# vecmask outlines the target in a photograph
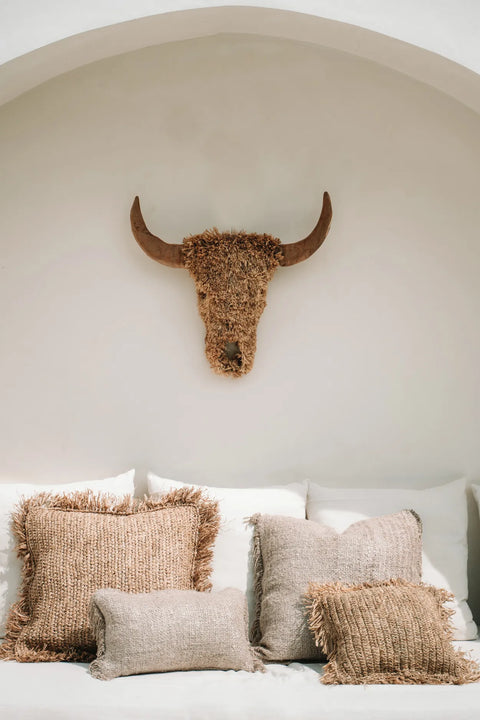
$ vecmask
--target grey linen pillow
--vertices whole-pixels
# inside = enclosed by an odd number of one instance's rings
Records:
[[[338,582],[353,584],[401,578],[413,583],[419,583],[421,579],[421,520],[414,511],[405,510],[398,513],[356,522],[339,534],[332,528],[312,521],[281,516],[256,515],[251,518],[254,527],[254,546],[256,615],[252,630],[252,639],[261,658],[269,662],[324,659],[324,653],[316,645],[308,626],[305,596],[310,582],[321,584]]]
[[[90,673],[97,678],[107,681],[116,677],[143,673],[208,669],[255,671],[263,669],[263,665],[249,644],[246,599],[244,593],[234,588],[228,588],[218,592],[206,593],[190,590],[163,590],[140,594],[133,594],[113,589],[97,590],[92,597],[90,607],[90,621],[97,644],[97,659],[90,664]]]

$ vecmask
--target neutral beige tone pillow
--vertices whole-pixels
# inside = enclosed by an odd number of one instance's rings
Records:
[[[262,658],[267,661],[281,661],[317,659],[324,657],[308,629],[304,596],[310,582],[342,582],[355,583],[400,577],[418,583],[421,578],[421,522],[416,513],[406,510],[399,513],[357,522],[340,534],[331,528],[311,521],[279,516],[257,515],[251,519],[255,525],[254,548],[256,571],[256,616],[252,638]]]
[[[86,481],[75,483],[66,483],[59,485],[41,485],[30,483],[0,483],[0,638],[4,637],[9,608],[16,601],[21,581],[22,564],[15,551],[15,540],[11,528],[11,516],[17,505],[22,499],[43,492],[62,494],[90,490],[98,493],[105,492],[116,496],[119,500],[127,494],[134,495],[134,478],[135,472],[133,469],[123,474],[101,480]]]
[[[0,648],[0,658],[20,661],[89,660],[95,658],[95,643],[88,619],[88,608],[92,593],[101,587],[111,587],[132,593],[170,588],[204,590],[210,589],[209,577],[211,570],[212,547],[219,525],[219,517],[216,503],[203,497],[200,491],[177,490],[158,500],[135,501],[129,496],[120,502],[111,496],[85,492],[66,496],[43,494],[24,500],[13,519],[18,553],[23,559],[23,580],[18,602],[11,608],[7,624],[6,640]]]
[[[455,650],[451,642],[452,630],[450,617],[453,611],[443,606],[452,596],[445,590],[426,585],[413,584],[402,580],[391,580],[385,582],[360,584],[355,586],[339,584],[310,584],[306,599],[309,604],[309,625],[317,643],[326,651],[328,663],[321,681],[325,684],[460,684],[480,680],[480,667],[474,662],[466,658],[464,653]]]
[[[141,673],[208,669],[253,671],[264,667],[257,658],[248,641],[247,607],[244,593],[233,587],[218,592],[202,593],[191,590],[165,590],[143,594],[133,595],[112,589],[99,590],[93,595],[90,610],[90,619],[98,647],[97,659],[90,665],[90,672],[96,678],[108,680],[116,677]]]

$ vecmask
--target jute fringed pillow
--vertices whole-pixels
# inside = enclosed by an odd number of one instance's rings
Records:
[[[413,582],[419,582],[421,578],[421,523],[416,513],[406,510],[395,514],[357,522],[340,534],[331,528],[311,521],[279,516],[255,515],[251,521],[255,524],[254,549],[256,572],[256,614],[252,640],[258,647],[258,652],[264,660],[271,662],[323,658],[322,652],[316,645],[308,628],[304,596],[310,582],[342,582],[355,583],[400,577]]]
[[[30,497],[41,492],[49,492],[57,494],[64,494],[88,490],[115,495],[119,500],[128,494],[134,495],[134,479],[135,471],[132,469],[126,473],[106,479],[53,485],[41,485],[30,483],[0,483],[0,638],[4,637],[9,608],[16,600],[21,582],[21,575],[22,565],[14,550],[15,540],[11,530],[11,515],[22,498]]]
[[[451,594],[445,590],[422,584],[414,584],[401,580],[391,580],[386,582],[366,583],[355,586],[338,584],[310,585],[307,595],[310,617],[309,625],[317,643],[325,649],[329,661],[320,682],[327,684],[460,684],[480,680],[480,668],[475,662],[465,657],[464,653],[455,650],[451,642],[452,630],[450,617],[454,611],[443,606],[445,602],[451,600]]]
[[[98,648],[97,659],[90,665],[90,672],[96,678],[107,680],[122,676],[142,673],[208,669],[253,671],[264,668],[248,642],[247,609],[245,595],[238,589],[230,588],[218,592],[202,593],[191,590],[165,590],[143,594],[134,595],[111,589],[98,590],[93,596],[90,609],[90,618]]]
[[[88,608],[92,593],[101,587],[112,587],[131,593],[138,593],[170,588],[208,590],[212,547],[219,525],[219,517],[216,503],[203,497],[200,491],[176,490],[158,500],[135,501],[129,496],[120,502],[112,496],[84,492],[68,496],[41,494],[23,501],[13,519],[18,554],[23,560],[23,577],[19,600],[11,608],[7,624],[6,640],[0,648],[0,658],[27,662],[63,660],[87,661],[95,658],[95,644],[88,620]]]

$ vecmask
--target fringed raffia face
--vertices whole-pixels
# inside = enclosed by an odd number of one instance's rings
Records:
[[[266,234],[250,234],[243,232],[220,233],[216,228],[184,239],[183,243],[167,243],[149,231],[142,216],[139,198],[135,196],[130,215],[132,231],[139,245],[150,258],[171,268],[187,268],[196,282],[200,314],[206,325],[206,354],[213,370],[221,374],[237,377],[248,373],[252,369],[256,347],[256,334],[258,322],[266,304],[267,285],[278,265],[289,267],[309,258],[322,244],[328,232],[332,216],[331,202],[328,193],[324,191],[322,211],[314,230],[306,237],[294,243],[282,244],[279,239]]]
[[[183,253],[185,264],[196,284],[199,310],[206,327],[206,355],[213,370],[217,373],[238,376],[248,373],[253,365],[256,348],[256,330],[261,315],[266,305],[267,286],[282,258],[281,241],[269,235],[248,234],[244,232],[221,233],[215,228],[198,235],[192,236],[183,240]]]

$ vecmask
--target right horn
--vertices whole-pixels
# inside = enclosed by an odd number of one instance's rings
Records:
[[[175,244],[167,243],[158,237],[150,233],[144,221],[141,211],[139,197],[136,196],[132,205],[130,215],[132,232],[139,245],[149,257],[158,262],[173,268],[183,268],[185,265],[183,254],[183,246],[180,244]]]
[[[332,216],[332,207],[330,197],[328,192],[324,192],[323,199],[323,205],[320,217],[313,231],[305,238],[294,243],[282,244],[283,257],[280,261],[280,266],[291,266],[309,258],[321,245],[327,236],[330,227]]]

